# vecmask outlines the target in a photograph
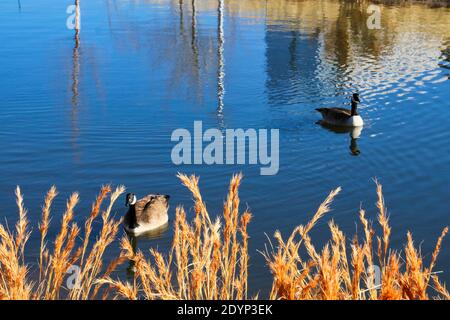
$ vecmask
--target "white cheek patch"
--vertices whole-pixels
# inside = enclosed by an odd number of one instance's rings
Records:
[[[137,200],[136,196],[133,196],[133,198],[131,202],[129,203],[132,205],[134,205],[137,201]]]

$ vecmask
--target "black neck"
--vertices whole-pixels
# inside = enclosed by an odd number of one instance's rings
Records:
[[[352,99],[351,106],[351,116],[353,116],[357,114],[356,109],[357,111],[357,102]]]
[[[129,208],[129,224],[130,228],[134,228],[138,226],[136,214],[135,207],[135,205],[130,205]]]

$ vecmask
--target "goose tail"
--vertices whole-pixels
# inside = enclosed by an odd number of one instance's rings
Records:
[[[319,112],[323,115],[324,115],[326,114],[328,109],[326,108],[316,108],[315,110]]]

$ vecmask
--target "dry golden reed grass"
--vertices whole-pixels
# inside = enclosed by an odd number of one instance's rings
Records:
[[[84,227],[84,237],[79,244],[81,228],[73,221],[74,215],[74,210],[79,200],[78,193],[72,194],[67,202],[58,233],[51,248],[47,245],[46,237],[51,221],[51,205],[57,194],[56,187],[51,187],[44,200],[42,211],[42,217],[38,227],[41,237],[38,268],[38,280],[33,281],[24,258],[25,245],[30,235],[27,212],[23,204],[23,197],[18,186],[16,190],[16,196],[19,215],[15,230],[10,231],[7,226],[0,225],[0,299],[61,299],[62,297],[70,299],[86,299],[95,298],[96,290],[96,280],[102,276],[103,262],[103,256],[106,248],[116,237],[121,222],[110,218],[111,211],[114,203],[125,190],[123,186],[118,186],[113,193],[110,186],[104,186],[92,207],[91,212]],[[69,290],[63,286],[70,266],[79,266],[79,286]],[[102,225],[96,239],[91,243],[90,238],[93,222],[101,213]],[[106,209],[101,212],[101,205],[110,194],[110,202]]]
[[[19,217],[13,231],[0,223],[0,299],[139,299],[248,299],[248,269],[249,261],[247,227],[252,218],[250,211],[239,212],[240,201],[238,191],[243,175],[232,176],[222,216],[214,219],[210,216],[200,192],[198,177],[179,174],[179,178],[193,195],[195,217],[189,222],[183,207],[176,208],[172,247],[166,256],[152,248],[147,260],[143,252],[135,251],[127,236],[120,239],[121,253],[108,266],[102,265],[106,249],[117,237],[121,221],[111,217],[113,204],[125,190],[121,185],[113,191],[110,186],[103,186],[82,229],[74,221],[74,211],[79,199],[77,192],[72,194],[67,203],[56,238],[51,245],[47,245],[47,235],[51,221],[51,206],[58,192],[55,187],[50,188],[44,200],[41,222],[38,227],[41,237],[37,275],[32,277],[28,266],[25,261],[25,248],[31,232],[20,188],[15,189]],[[281,233],[277,231],[274,236],[278,245],[262,252],[274,279],[269,299],[450,299],[450,294],[433,271],[448,227],[444,229],[438,240],[429,265],[424,265],[420,249],[415,247],[411,234],[407,233],[407,242],[402,254],[390,249],[391,230],[380,184],[376,183],[378,199],[377,204],[381,234],[377,237],[372,223],[367,220],[364,209],[359,211],[359,219],[364,231],[364,237],[361,241],[356,235],[348,244],[344,234],[332,220],[328,223],[331,233],[331,239],[320,251],[314,246],[309,234],[318,221],[329,212],[331,203],[341,190],[337,189],[331,192],[307,224],[296,227],[287,239],[283,239]],[[134,266],[134,278],[128,282],[111,278],[112,272],[125,261],[131,261]],[[69,269],[75,265],[79,267],[78,287],[70,289],[65,287]],[[92,224],[97,221],[102,222],[98,234],[92,234]],[[379,265],[382,277],[377,276],[374,265]],[[102,205],[109,196],[109,202],[103,210]]]
[[[433,271],[443,239],[448,231],[446,226],[438,240],[429,267],[424,266],[423,259],[419,249],[415,247],[409,231],[403,255],[389,248],[391,230],[382,192],[382,186],[376,181],[378,199],[377,203],[378,213],[378,222],[381,227],[381,235],[377,237],[371,222],[366,219],[364,210],[360,209],[359,218],[364,230],[364,238],[361,242],[356,235],[348,245],[343,233],[333,221],[328,222],[331,233],[331,240],[319,252],[314,246],[308,234],[317,221],[329,211],[329,206],[339,192],[340,188],[333,191],[321,205],[308,224],[297,226],[287,240],[283,239],[280,232],[276,232],[274,237],[279,245],[271,252],[263,252],[273,277],[273,282],[270,299],[321,299],[325,300],[352,299],[390,300],[411,299],[429,299],[431,294],[436,298],[449,298],[449,294]],[[381,275],[377,281],[375,264],[378,264]],[[306,257],[300,255],[304,250]],[[432,278],[434,286],[429,283]]]

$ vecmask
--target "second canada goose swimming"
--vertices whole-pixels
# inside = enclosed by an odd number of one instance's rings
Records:
[[[319,108],[315,110],[319,111],[322,115],[323,119],[322,121],[327,124],[338,126],[349,127],[360,127],[364,125],[362,117],[358,114],[357,110],[357,106],[360,101],[358,93],[353,93],[351,101],[351,110],[346,109],[342,108]]]
[[[138,235],[158,228],[168,223],[168,203],[170,196],[166,195],[156,195],[150,194],[139,200],[137,200],[136,195],[132,193],[128,193],[126,196],[126,206],[129,206],[129,209],[125,216],[123,224],[126,232],[132,235]]]

